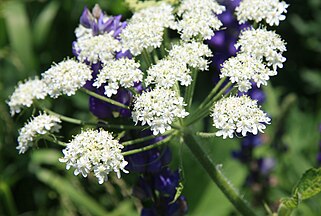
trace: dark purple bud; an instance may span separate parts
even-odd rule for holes
[[[107,31],[108,33],[108,30],[112,24],[113,20],[113,18],[109,18],[106,22],[105,20],[106,18],[104,14],[102,13],[99,19],[98,20],[98,26],[99,32],[105,32]]]
[[[160,193],[168,195],[168,196],[173,198],[176,193],[176,187],[178,186],[179,180],[179,175],[178,171],[174,172],[173,172],[168,168],[164,168],[159,175],[155,177],[155,187]]]
[[[158,215],[155,207],[152,208],[143,208],[141,212],[141,216],[158,216],[159,214]]]
[[[90,12],[87,7],[85,7],[82,14],[80,18],[80,24],[87,28],[91,28],[92,23],[94,22],[94,18]]]
[[[233,25],[236,21],[235,17],[234,16],[231,11],[226,10],[226,11],[218,16],[219,20],[220,19],[224,26],[228,26]]]
[[[96,116],[101,119],[110,118],[112,117],[112,112],[111,105],[108,103],[94,97],[90,96],[89,101],[89,110]],[[104,89],[105,88],[101,87],[95,91],[99,94],[101,95],[104,95]]]
[[[226,44],[225,45],[226,32],[223,30],[221,31],[216,32],[214,36],[208,41],[206,42],[211,46],[212,46],[214,50],[220,50],[224,49]]]

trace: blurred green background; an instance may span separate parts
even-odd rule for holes
[[[84,1],[78,0],[30,0],[20,1],[0,0],[0,154],[0,215],[138,215],[139,202],[131,197],[131,186],[135,180],[135,176],[127,176],[119,180],[113,179],[103,186],[98,185],[95,179],[84,179],[73,176],[72,172],[66,172],[64,166],[58,163],[57,158],[61,157],[60,149],[49,144],[36,150],[32,150],[23,155],[18,155],[16,148],[17,129],[22,126],[22,120],[31,113],[14,118],[10,116],[5,102],[19,80],[38,75],[49,67],[54,62],[59,62],[67,56],[72,56],[71,43],[75,39],[74,30],[78,25],[80,15],[85,5],[92,8],[96,2],[110,15],[123,14],[127,18],[131,14],[121,0]],[[297,0],[288,2],[290,5],[287,18],[276,30],[287,42],[288,50],[285,54],[287,61],[268,87],[264,88],[267,98],[264,108],[272,117],[272,123],[265,134],[266,144],[255,150],[255,155],[276,158],[276,166],[272,173],[273,181],[269,190],[266,202],[271,206],[277,206],[280,197],[290,196],[292,187],[306,169],[318,166],[316,157],[319,152],[321,113],[321,0]],[[187,199],[189,207],[189,215],[237,215],[226,199],[210,180],[185,147],[174,143],[172,146],[174,155],[178,155],[173,166],[181,164],[183,172],[184,194]],[[240,190],[244,196],[251,200],[253,189],[242,187],[247,173],[244,167],[230,156],[231,150],[238,148],[238,140],[226,141],[214,139],[202,140],[208,151],[216,162],[223,164],[223,171]],[[55,109],[67,114],[80,117],[87,111],[87,99],[80,95],[68,99],[59,99]],[[321,195],[301,204],[295,215],[318,215],[321,211]],[[66,127],[63,133],[68,138],[76,129]]]

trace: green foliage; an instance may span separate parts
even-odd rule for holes
[[[314,196],[321,192],[321,168],[317,169],[313,168],[311,168],[304,173],[293,190],[292,196],[289,198],[285,198],[281,199],[281,204],[279,210],[279,215],[282,216],[287,215],[291,215],[292,209],[297,208],[301,202]]]

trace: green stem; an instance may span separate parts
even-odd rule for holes
[[[213,181],[219,188],[227,198],[242,215],[249,216],[254,216],[256,215],[252,209],[248,205],[248,204],[236,190],[232,185],[230,181],[224,176],[220,169],[220,165],[215,164],[209,156],[205,151],[202,146],[194,137],[189,129],[186,129],[184,135],[184,141],[192,153],[196,158],[208,174]]]
[[[58,145],[66,147],[67,145],[67,143],[60,141],[50,136],[42,136],[41,138],[51,142],[54,143],[58,144]]]
[[[185,126],[188,126],[205,117],[212,111],[210,110],[213,105],[213,103],[222,97],[226,91],[226,90],[232,86],[232,83],[230,82],[222,89],[218,92],[216,96],[212,99],[205,105],[201,108],[199,109],[188,118],[187,118],[185,122]]]
[[[127,109],[129,109],[131,108],[121,103],[106,97],[98,94],[89,90],[85,89],[86,88],[81,88],[82,91],[87,94],[101,100],[116,106]]]
[[[40,107],[42,110],[49,114],[54,115],[58,117],[63,121],[74,124],[81,125],[86,125],[99,126],[104,128],[108,128],[126,130],[143,130],[149,128],[145,126],[126,125],[118,124],[117,125],[113,124],[109,124],[109,123],[104,121],[94,122],[84,121],[77,119],[65,116],[57,113],[49,109],[44,107]]]
[[[172,131],[174,130],[170,130],[168,131],[167,131],[164,133],[158,136],[152,135],[140,138],[133,140],[127,141],[120,143],[124,146],[127,146],[132,145],[138,143],[144,142],[155,138],[168,135],[174,132]]]
[[[279,206],[279,207],[277,215],[280,216],[291,216],[293,212],[294,209],[293,208],[289,208],[282,204]]]
[[[185,101],[187,104],[187,110],[190,110],[190,108],[192,104],[193,97],[196,83],[197,75],[198,71],[197,73],[196,69],[193,69],[192,72],[192,83],[186,88],[185,97]]]
[[[147,49],[144,49],[142,53],[142,56],[146,64],[146,68],[149,68],[153,63],[149,53],[145,50]]]
[[[216,93],[219,89],[226,79],[228,77],[225,77],[221,79],[212,90],[209,94],[204,100],[199,107],[200,108],[201,108],[207,103],[211,100],[211,99]]]
[[[151,145],[146,146],[141,148],[128,151],[124,152],[123,151],[123,156],[126,156],[142,152],[158,147],[170,141],[175,135],[176,134],[173,134],[169,136],[162,140]]]

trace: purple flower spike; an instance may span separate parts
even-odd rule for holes
[[[80,24],[87,28],[91,28],[92,24],[94,20],[94,18],[91,13],[88,9],[89,8],[85,7],[82,14],[80,18]]]

